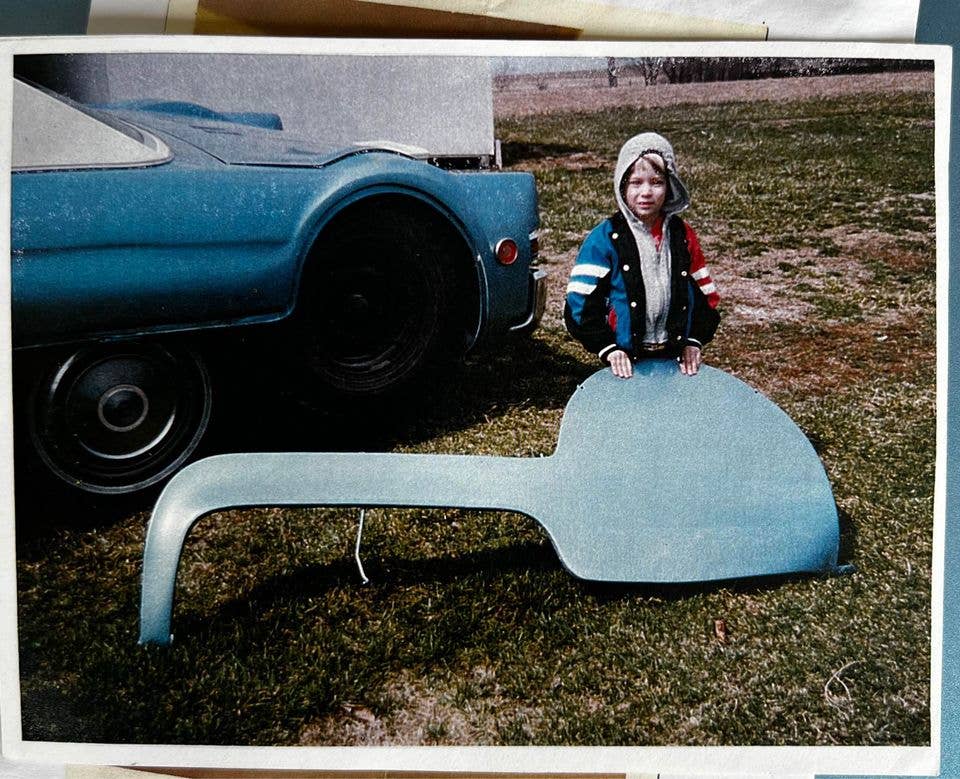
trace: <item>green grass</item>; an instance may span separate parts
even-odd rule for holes
[[[505,145],[505,158],[517,165],[532,146],[596,153],[609,160],[609,168],[578,174],[576,188],[568,187],[569,174],[561,170],[546,170],[538,175],[546,228],[552,233],[572,234],[557,248],[568,249],[580,242],[576,235],[588,229],[612,209],[612,167],[623,139],[632,129],[655,128],[675,144],[686,183],[696,195],[690,215],[726,242],[746,242],[744,247],[795,248],[823,241],[820,231],[842,226],[881,230],[894,235],[931,230],[931,203],[919,196],[933,191],[933,170],[930,99],[927,95],[910,93],[788,103],[740,103],[723,106],[674,105],[658,110],[625,108],[593,114],[562,114],[544,118],[504,121],[498,129]]]
[[[811,438],[827,469],[842,517],[842,559],[857,566],[856,574],[678,587],[616,587],[585,584],[566,574],[536,523],[516,514],[455,510],[368,511],[362,556],[372,584],[361,586],[351,559],[356,512],[339,509],[230,511],[202,521],[186,543],[174,620],[175,644],[167,649],[137,647],[138,578],[145,512],[73,526],[75,506],[55,503],[42,534],[19,533],[18,557],[22,698],[26,739],[247,744],[346,743],[383,736],[406,743],[549,744],[928,744],[930,592],[934,446],[933,273],[932,96],[908,94],[787,103],[672,107],[642,114],[624,110],[503,122],[498,126],[512,168],[536,167],[542,202],[544,258],[557,274],[584,232],[611,210],[609,172],[537,168],[538,155],[593,151],[612,162],[628,128],[657,127],[675,142],[696,203],[690,218],[709,243],[721,291],[749,282],[805,315],[771,322],[737,318],[737,296],[724,298],[728,316],[707,358],[771,396]],[[536,456],[552,452],[563,405],[595,365],[563,332],[552,299],[550,315],[533,339],[473,359],[387,432],[357,422],[356,436],[372,449]],[[730,639],[723,644],[713,635],[715,619],[725,619]],[[864,244],[844,244],[845,233],[870,232]]]

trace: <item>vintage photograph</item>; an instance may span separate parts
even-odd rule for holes
[[[598,54],[557,56],[129,52],[18,54],[14,57],[10,235],[19,701],[23,742],[273,746],[664,746],[929,747],[932,742],[936,496],[938,279],[935,139],[946,120],[937,105],[937,59],[920,47],[878,48],[878,56],[723,56]]]

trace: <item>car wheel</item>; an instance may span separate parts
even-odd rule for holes
[[[93,493],[130,493],[157,483],[176,471],[195,450],[208,424],[211,406],[211,389],[207,372],[199,357],[191,352],[179,352],[156,345],[118,344],[87,348],[70,355],[38,385],[30,407],[30,435],[41,458],[52,471],[72,485]]]
[[[444,228],[400,209],[387,209],[377,213],[346,213],[327,228],[313,255],[300,300],[299,326],[309,368],[325,385],[345,394],[358,396],[379,394],[409,381],[440,356],[448,352],[458,337],[463,341],[462,328],[456,325],[452,312],[457,293],[451,245]]]

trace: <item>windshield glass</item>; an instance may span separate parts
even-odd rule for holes
[[[69,168],[120,167],[156,164],[170,158],[169,149],[161,140],[146,132],[72,102],[65,98],[15,79],[13,101],[12,166],[14,170]]]

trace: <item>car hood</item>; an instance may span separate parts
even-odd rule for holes
[[[371,149],[384,150],[416,158],[429,156],[425,149],[384,141],[359,141],[349,146],[338,143],[325,143],[304,138],[279,130],[267,130],[230,122],[170,120],[141,112],[123,113],[122,118],[131,123],[168,136],[172,136],[201,150],[224,163],[234,165],[260,165],[306,167],[322,166],[348,155]]]

